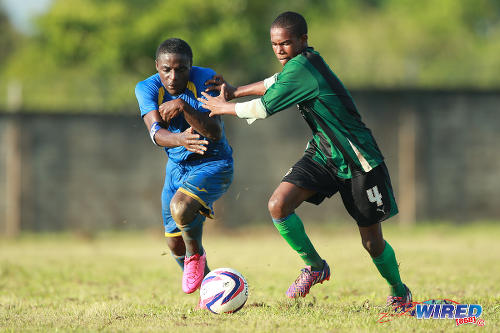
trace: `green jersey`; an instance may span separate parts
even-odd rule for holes
[[[268,88],[261,99],[268,115],[276,113],[296,104],[313,133],[313,138],[309,141],[307,151],[311,153],[314,161],[334,172],[336,176],[348,179],[359,173],[366,172],[377,166],[383,161],[383,157],[370,130],[363,123],[350,94],[319,54],[310,47],[303,52],[287,62],[277,77],[275,83]]]

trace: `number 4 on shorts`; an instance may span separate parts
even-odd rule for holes
[[[378,188],[379,187],[375,186],[366,191],[369,201],[373,203],[376,202],[378,207],[383,205],[382,196],[378,190]]]

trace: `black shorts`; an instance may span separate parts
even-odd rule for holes
[[[368,172],[356,175],[351,179],[345,179],[335,176],[324,167],[319,164],[306,154],[287,172],[282,181],[291,183],[299,187],[317,192],[305,201],[318,205],[327,197],[329,198],[338,192],[340,192],[344,205],[348,212],[356,221],[358,226],[365,227],[378,223],[397,214],[398,211],[393,192],[389,175],[385,163],[382,163]]]

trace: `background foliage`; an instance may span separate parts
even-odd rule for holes
[[[420,1],[400,0],[289,0],[285,1],[249,0],[222,1],[218,0],[152,0],[148,1],[132,0],[54,0],[49,10],[37,19],[35,34],[21,37],[9,24],[4,14],[0,14],[0,106],[5,105],[6,82],[19,81],[23,87],[23,106],[28,109],[48,111],[78,111],[135,112],[136,103],[133,91],[136,82],[154,73],[154,55],[157,44],[169,37],[180,37],[189,42],[194,50],[194,64],[213,68],[235,84],[242,84],[261,79],[279,70],[279,64],[274,59],[269,43],[268,29],[271,22],[281,11],[292,10],[300,12],[308,19],[310,45],[314,46],[334,68],[349,88],[403,88],[407,87],[428,88],[498,88],[500,84],[500,11],[500,0],[424,0]]]

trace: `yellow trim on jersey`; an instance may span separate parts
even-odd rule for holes
[[[198,97],[196,88],[195,84],[191,81],[188,81],[187,85],[187,89],[191,91],[193,94],[196,99]],[[160,87],[158,91],[158,106],[159,106],[163,103],[163,99],[165,94],[165,90],[164,87]]]
[[[201,214],[205,216],[213,219],[214,217],[214,215],[211,210],[205,202],[199,197],[195,194],[191,192],[190,192],[186,189],[181,187],[177,190],[191,197],[196,200],[209,212],[208,214],[205,212],[200,212]]]
[[[165,232],[165,237],[169,238],[174,237],[181,236],[182,234],[182,233],[180,230],[179,232],[171,233],[169,233]]]
[[[197,97],[198,99],[197,90],[195,85],[192,81],[188,81],[187,85],[187,89],[191,91],[196,99]]]
[[[163,103],[163,99],[164,97],[165,91],[164,87],[160,87],[158,93],[158,106],[159,106]]]

